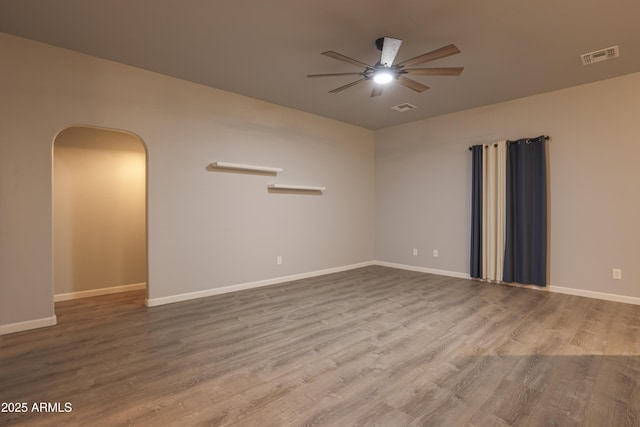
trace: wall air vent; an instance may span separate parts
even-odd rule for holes
[[[401,112],[403,112],[417,108],[416,106],[408,103],[404,103],[391,107],[391,109]]]
[[[589,65],[594,63],[603,61],[618,57],[619,55],[619,46],[614,46],[608,48],[584,54],[580,55],[583,65]]]

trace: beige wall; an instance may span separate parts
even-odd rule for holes
[[[0,326],[53,317],[52,186],[52,142],[58,131],[79,124],[131,131],[148,144],[148,267],[149,297],[153,299],[358,263],[374,259],[464,273],[468,270],[470,159],[467,145],[549,133],[551,204],[550,272],[552,285],[638,297],[639,192],[635,191],[640,169],[636,167],[639,151],[640,73],[381,130],[372,131],[252,99],[0,33],[0,120]],[[285,172],[276,177],[206,172],[206,165],[215,160],[282,167]],[[328,186],[324,196],[298,196],[267,193],[266,185],[271,182]],[[611,281],[612,267],[623,268],[623,281]],[[276,255],[283,255],[284,265],[275,265]],[[440,258],[430,257],[433,248],[440,249]],[[410,255],[413,247],[420,249],[418,258]]]
[[[550,282],[552,286],[640,298],[640,270],[637,265],[640,254],[640,168],[638,164],[640,157],[640,72],[617,78],[452,114],[381,130],[376,133],[376,257],[384,261],[463,273],[469,273],[471,158],[468,145],[547,134],[553,139],[548,143],[550,192]],[[623,269],[623,280],[612,280],[613,267]],[[412,256],[411,248],[419,248],[419,257]],[[431,251],[439,248],[439,258],[434,258]]]
[[[145,185],[146,157],[143,143],[136,137],[127,133],[93,128],[74,127],[63,130],[56,138],[54,148],[54,294],[60,294],[119,286],[146,282],[146,202]]]
[[[76,124],[131,131],[147,144],[148,166],[148,293],[152,299],[354,264],[373,259],[373,214],[374,152],[372,131],[279,106],[0,33],[0,94],[0,213],[0,325],[53,317],[52,192],[52,142],[57,132]],[[205,167],[213,160],[282,167],[285,171],[276,177],[208,172]],[[272,182],[327,186],[323,196],[269,194],[266,185]],[[276,256],[283,256],[283,265],[276,265]]]

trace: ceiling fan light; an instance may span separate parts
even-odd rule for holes
[[[381,84],[386,84],[392,81],[393,79],[393,75],[390,71],[386,70],[379,70],[374,74],[373,78],[374,82]]]

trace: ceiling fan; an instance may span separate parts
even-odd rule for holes
[[[364,68],[363,72],[354,72],[306,75],[309,77],[350,76],[362,76],[360,79],[332,90],[328,93],[336,93],[366,81],[371,80],[377,83],[370,95],[372,97],[382,95],[383,85],[395,80],[400,84],[419,93],[430,88],[405,76],[407,75],[446,76],[459,76],[465,68],[459,67],[425,68],[410,68],[414,66],[460,53],[459,49],[453,44],[448,45],[435,50],[395,64],[393,62],[402,43],[402,40],[389,37],[381,37],[375,41],[376,46],[381,52],[381,60],[375,65],[370,65],[333,51],[322,52],[323,55]]]

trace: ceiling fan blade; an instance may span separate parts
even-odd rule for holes
[[[403,76],[399,76],[398,79],[398,83],[415,91],[420,93],[428,89],[430,88],[414,80],[407,78]]]
[[[380,64],[386,67],[391,67],[400,47],[402,43],[402,40],[388,37],[384,37],[382,51],[381,55]]]
[[[438,76],[457,76],[461,74],[465,67],[443,67],[441,68],[427,68],[407,69],[403,69],[402,72],[404,74],[415,75]]]
[[[374,97],[379,96],[381,95],[383,91],[383,87],[379,85],[375,85],[371,93],[370,97]]]
[[[334,51],[327,51],[320,54],[339,60],[355,65],[361,67],[369,68],[373,68],[373,67],[369,65],[346,56],[341,54]]]
[[[337,73],[321,74],[317,74],[307,75],[307,77],[312,78],[317,77],[321,77],[342,76],[352,76],[359,75],[363,76],[365,74],[361,72],[350,72],[348,73]]]
[[[404,61],[395,65],[405,67],[419,64],[450,56],[461,52],[453,43],[449,45]]]
[[[367,79],[363,78],[359,80],[357,80],[348,84],[329,91],[329,93],[337,93],[351,87],[356,85],[366,80]]]

